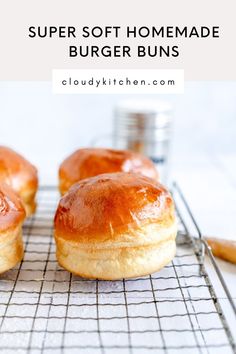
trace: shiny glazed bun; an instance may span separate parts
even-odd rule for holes
[[[10,269],[15,266],[18,262],[22,260],[23,256],[22,228],[22,224],[24,220],[25,216],[25,210],[22,204],[20,199],[12,189],[8,185],[0,183],[0,274]]]
[[[37,191],[38,183],[37,171],[36,168],[20,155],[11,149],[0,145],[0,182],[3,182],[11,186],[20,197],[25,208],[28,216],[35,212],[36,205],[35,200],[35,196]]]
[[[62,195],[67,192],[70,187],[75,183],[83,179],[105,173],[122,172],[127,172],[140,173],[145,176],[158,180],[158,174],[153,162],[144,156],[134,152],[126,150],[120,150],[96,148],[87,148],[83,149],[80,149],[76,151],[66,159],[64,161],[61,165],[59,171],[59,188]]]
[[[125,173],[110,173],[82,180],[74,185],[60,200],[55,217],[55,237],[57,248],[57,258],[61,266],[73,273],[84,277],[111,280],[141,276],[157,271],[171,261],[175,254],[175,248],[176,226],[173,201],[168,191],[158,182],[139,174]]]

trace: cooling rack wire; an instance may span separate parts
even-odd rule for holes
[[[177,240],[177,253],[175,259],[167,266],[159,272],[146,277],[109,282],[83,279],[70,274],[58,265],[55,256],[55,245],[53,239],[53,217],[59,196],[55,187],[46,186],[41,188],[38,195],[38,207],[36,215],[27,220],[24,226],[25,258],[18,266],[0,277],[0,351],[6,353],[112,353],[133,353],[169,353],[206,353],[219,354],[235,353],[235,345],[232,330],[222,309],[221,302],[217,296],[206,270],[204,252],[209,253],[209,257],[225,295],[225,299],[235,312],[235,306],[214,259],[201,236],[200,230],[178,185],[173,185],[173,194],[175,198],[179,223],[179,232]],[[198,237],[193,238],[185,220],[187,216]]]

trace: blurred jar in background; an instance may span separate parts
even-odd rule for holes
[[[155,163],[160,174],[160,178],[163,183],[167,183],[168,178],[169,156],[169,149],[171,133],[172,111],[171,105],[167,102],[148,100],[126,100],[118,103],[114,111],[114,118],[112,139],[113,141],[113,147],[119,149],[127,149],[135,151],[147,156]]]

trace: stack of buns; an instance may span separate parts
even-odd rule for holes
[[[55,238],[57,249],[57,258],[60,265],[69,271],[83,277],[110,280],[147,275],[160,269],[172,260],[175,254],[176,225],[173,200],[167,189],[158,182],[159,177],[153,162],[141,155],[130,151],[120,150],[88,148],[78,150],[66,159],[61,165],[59,171],[59,189],[62,195],[57,208],[54,221],[55,229]],[[22,224],[26,216],[33,214],[36,207],[35,197],[38,185],[37,169],[15,151],[0,145],[0,273],[11,268],[23,258]]]
[[[146,157],[132,151],[96,148],[85,148],[76,151],[62,162],[59,169],[59,189],[62,196],[59,202],[54,219],[54,232],[57,249],[57,258],[60,265],[69,271],[83,277],[110,280],[147,275],[158,270],[170,262],[175,254],[175,240],[177,232],[173,200],[169,192],[159,181],[159,176],[154,164]],[[37,169],[22,156],[8,147],[0,146],[0,273],[7,271],[16,265],[23,257],[22,225],[25,218],[33,214],[36,208],[36,203],[35,199],[38,186]],[[214,254],[235,264],[235,243],[208,237],[207,241],[211,247]]]

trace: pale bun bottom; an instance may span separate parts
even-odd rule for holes
[[[24,253],[23,243],[22,236],[22,225],[20,225],[16,227],[16,228],[3,233],[0,232],[0,274],[3,273],[12,268],[19,262],[22,260]]]
[[[124,278],[130,278],[144,276],[155,272],[159,270],[169,263],[174,258],[176,249],[175,241],[173,238],[160,243],[147,246],[129,247],[109,249],[94,249],[93,251],[76,247],[76,244],[73,244],[62,239],[57,238],[57,260],[62,267],[74,274],[85,278],[107,280],[118,280]]]

